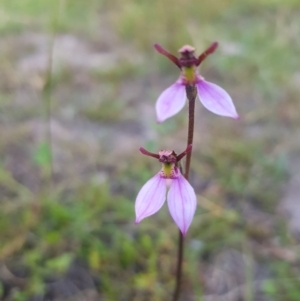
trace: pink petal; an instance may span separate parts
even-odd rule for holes
[[[237,119],[239,118],[232,100],[228,93],[223,89],[215,84],[202,80],[196,84],[197,86],[198,93],[200,100],[206,109],[218,115],[230,117]]]
[[[185,235],[192,221],[196,208],[197,201],[196,200],[196,195],[193,188],[185,178],[181,174],[178,178],[173,180],[170,189],[168,193],[168,205],[170,213],[173,219],[181,231],[183,235]]]
[[[159,173],[146,182],[139,192],[137,197],[135,205],[136,219],[136,223],[139,223],[143,219],[157,212],[162,206],[166,198],[166,180],[160,176],[160,173]]]
[[[185,87],[182,83],[178,82],[177,82],[171,86],[164,91],[159,97],[156,103],[157,122],[161,123],[162,122],[168,118],[173,116],[177,114],[183,107],[185,105],[186,97]]]

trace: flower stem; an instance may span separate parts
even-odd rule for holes
[[[43,95],[44,102],[45,120],[46,127],[45,138],[47,145],[49,149],[49,160],[48,165],[45,171],[46,180],[48,185],[49,195],[52,191],[53,169],[53,140],[51,128],[52,112],[52,105],[53,83],[53,74],[52,74],[54,54],[55,43],[58,27],[63,6],[63,0],[57,0],[56,5],[53,16],[50,19],[51,39],[50,37],[48,62],[46,71],[45,76],[45,83],[42,91]]]
[[[189,105],[188,122],[188,129],[187,146],[188,146],[193,144],[194,128],[194,123],[195,101],[197,94],[197,92],[195,86],[186,86],[186,92],[188,100]],[[185,174],[184,175],[187,180],[189,179],[190,166],[192,154],[192,150],[186,156],[185,170]]]
[[[178,248],[177,263],[176,278],[175,291],[174,289],[173,301],[177,301],[180,295],[181,289],[182,268],[183,257],[184,249],[184,237],[179,229]]]
[[[195,86],[186,86],[186,92],[188,100],[189,105],[188,122],[188,129],[187,146],[191,145],[193,144],[194,126],[194,121],[195,101],[197,93]],[[179,230],[178,249],[177,262],[176,281],[173,298],[173,301],[177,301],[180,297],[182,278],[182,268],[184,248],[184,237]],[[186,158],[185,167],[185,171],[184,175],[187,180],[189,179],[190,166],[192,154],[192,151],[187,153]]]

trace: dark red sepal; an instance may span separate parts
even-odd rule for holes
[[[161,158],[160,157],[159,155],[148,151],[142,147],[139,148],[139,149],[141,153],[147,156],[153,157],[157,159]]]
[[[204,61],[206,57],[214,52],[218,46],[218,42],[215,42],[213,43],[198,57],[196,66],[199,66],[200,65],[202,61]]]
[[[185,150],[180,154],[176,157],[178,163],[184,156],[185,156],[192,151],[192,144],[191,144],[187,146],[186,150]]]
[[[180,69],[181,69],[181,67],[179,61],[177,57],[170,53],[166,50],[160,45],[156,43],[155,45],[154,43],[154,48],[161,54],[165,56],[169,59]]]

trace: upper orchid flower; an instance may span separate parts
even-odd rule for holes
[[[162,164],[162,168],[156,175],[146,182],[139,192],[135,202],[136,219],[136,223],[138,223],[143,219],[157,212],[162,206],[166,198],[171,216],[181,231],[183,235],[185,235],[192,221],[196,208],[196,196],[193,188],[180,172],[178,165],[178,162],[193,148],[190,144],[185,151],[178,156],[174,151],[163,150],[156,154],[149,152],[143,148],[139,150],[144,154],[158,159]]]
[[[207,56],[214,52],[219,43],[215,42],[197,58],[193,55],[195,50],[192,46],[184,45],[179,51],[182,57],[178,58],[164,49],[160,45],[156,44],[154,46],[157,51],[168,58],[181,70],[181,74],[178,80],[171,86],[164,91],[159,97],[156,104],[157,122],[162,122],[168,118],[177,114],[184,106],[186,99],[186,95],[185,86],[196,86],[198,96],[205,108],[218,115],[231,117],[237,119],[239,118],[232,100],[228,93],[223,89],[215,84],[205,81],[203,77],[199,74],[198,74],[196,69]]]

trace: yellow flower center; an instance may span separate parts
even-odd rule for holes
[[[196,71],[195,73],[196,69],[195,66],[192,66],[188,67],[183,67],[182,70],[182,74],[184,78],[188,84],[194,84],[196,79]]]
[[[173,163],[163,163],[162,166],[161,172],[161,176],[167,179],[172,179],[176,176],[175,173],[176,175],[175,168],[175,164]]]

